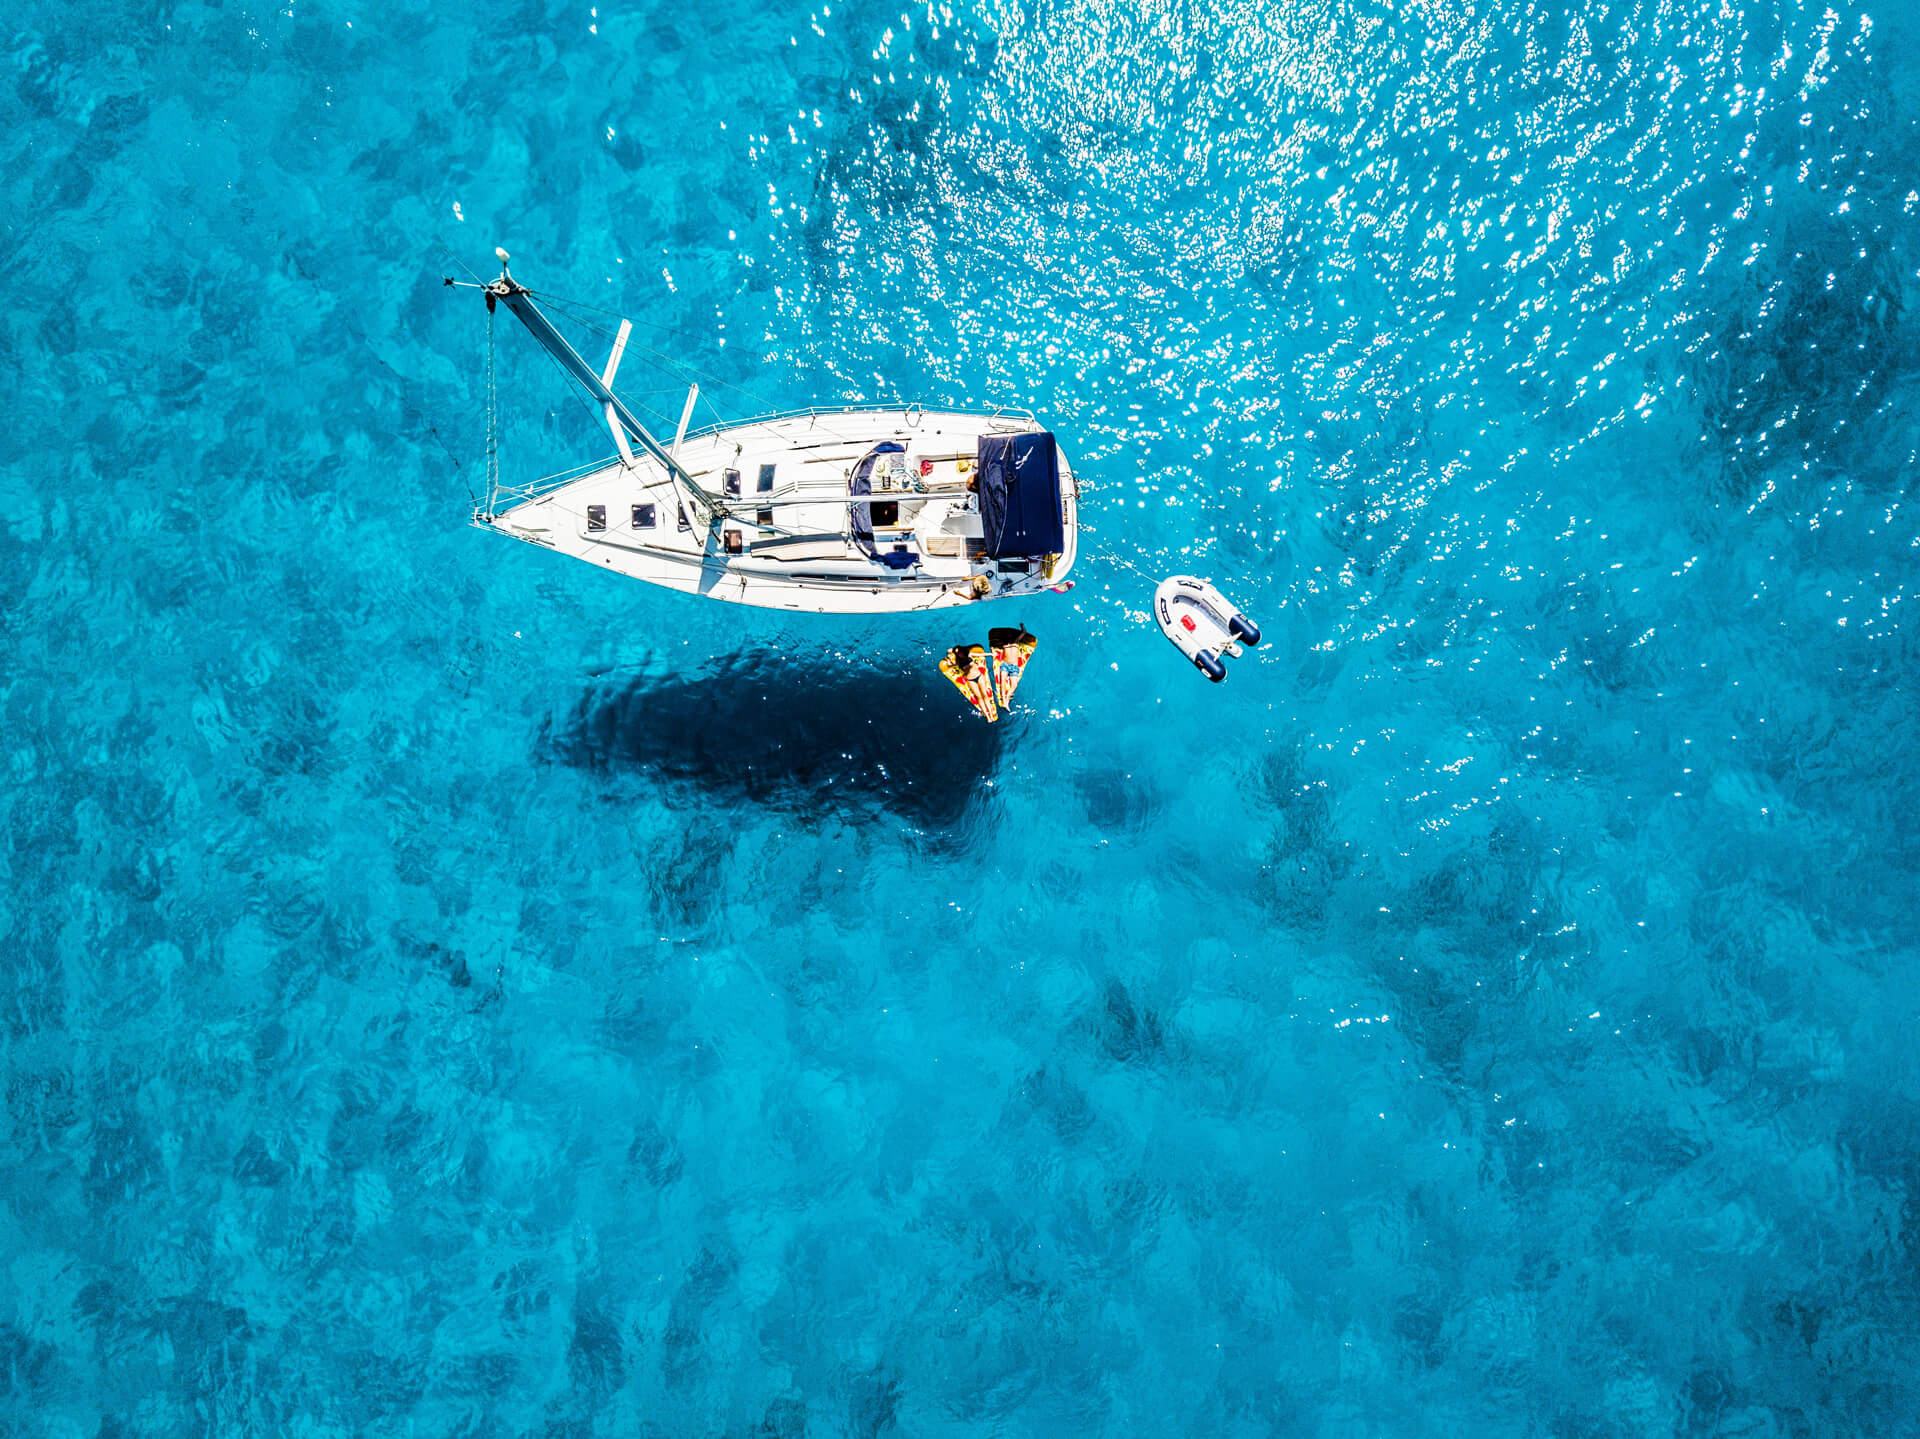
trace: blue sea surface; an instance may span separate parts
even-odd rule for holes
[[[1920,11],[1907,0],[963,0],[946,4],[22,3],[0,17],[0,760],[0,1433],[28,1435],[1776,1436],[1920,1434],[1920,517],[1909,494],[1920,440]],[[485,309],[441,276],[491,272],[499,243],[529,284],[637,323],[622,381],[669,430],[690,375],[723,416],[814,402],[1022,403],[1053,426],[1084,481],[1084,548],[1072,594],[899,625],[756,612],[662,592],[467,526],[487,452]],[[497,336],[502,475],[519,481],[605,454],[607,437],[504,313]],[[1153,581],[1176,571],[1211,576],[1267,634],[1216,688],[1183,663],[1147,616]],[[937,649],[1020,619],[1041,637],[1013,716],[988,729],[931,667]]]

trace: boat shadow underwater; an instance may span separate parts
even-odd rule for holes
[[[638,775],[661,782],[671,803],[675,795],[772,807],[796,816],[865,819],[891,815],[911,826],[943,830],[961,824],[985,798],[999,761],[1003,731],[968,712],[938,673],[883,669],[826,652],[815,658],[762,649],[681,674],[610,674],[590,685],[569,715],[549,721],[542,738],[545,750],[561,764],[587,770]]]

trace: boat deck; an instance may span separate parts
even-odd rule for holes
[[[1063,579],[1074,558],[1077,505],[1070,467],[1059,457],[1066,550],[1050,561],[986,557],[981,516],[969,483],[980,436],[1038,430],[1030,415],[924,410],[914,407],[775,415],[699,431],[684,438],[675,457],[703,490],[718,497],[730,513],[711,527],[700,514],[685,515],[665,466],[641,453],[629,465],[617,457],[521,488],[519,502],[477,519],[492,529],[642,580],[711,597],[776,608],[856,612],[924,610],[1047,588]],[[885,440],[904,447],[906,483],[881,479],[870,494],[848,494],[855,466]],[[855,504],[868,506],[876,554],[897,550],[913,563],[894,569],[863,547],[851,521]]]

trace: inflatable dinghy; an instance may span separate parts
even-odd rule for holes
[[[1206,581],[1190,576],[1174,576],[1162,581],[1155,591],[1155,610],[1160,627],[1176,647],[1215,684],[1226,679],[1225,657],[1240,657],[1242,645],[1253,647],[1260,643],[1260,629]]]

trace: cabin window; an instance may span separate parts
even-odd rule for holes
[[[738,555],[742,553],[743,547],[743,531],[733,528],[728,528],[723,531],[723,542],[725,553],[729,555]]]
[[[682,504],[678,509],[677,527],[681,532],[690,531],[691,525],[685,508]]]
[[[899,522],[899,502],[889,501],[874,501],[871,506],[872,524],[877,527],[896,526]]]
[[[651,529],[656,527],[656,505],[649,503],[632,505],[632,527],[636,529]]]
[[[724,494],[729,497],[738,497],[741,493],[741,472],[736,469],[727,469],[724,474]]]
[[[587,527],[589,531],[604,531],[606,527],[606,505],[588,505],[587,510]]]
[[[762,464],[759,468],[757,483],[757,492],[766,494],[772,490],[776,468],[776,464]]]
[[[771,528],[774,524],[774,511],[770,508],[759,508],[756,514],[756,522],[760,527]]]

